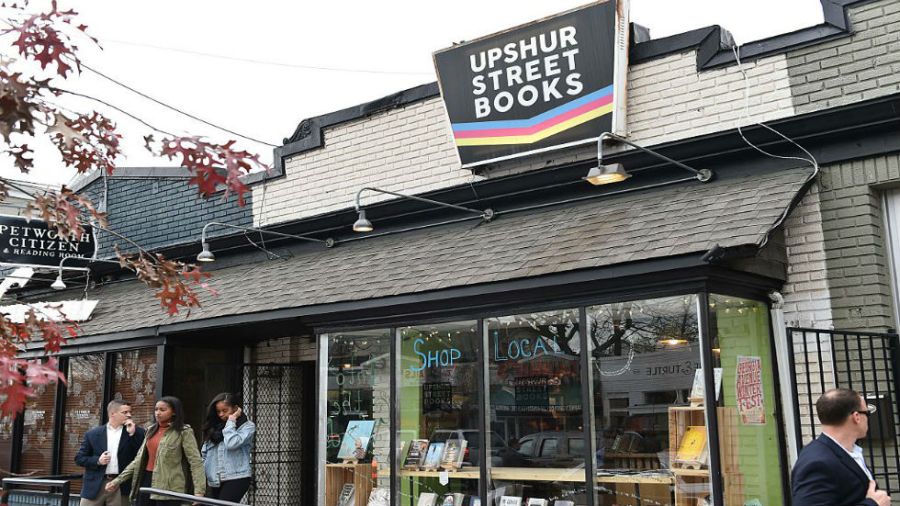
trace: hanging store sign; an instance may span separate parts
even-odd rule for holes
[[[628,0],[607,0],[436,52],[434,58],[439,84],[462,165],[468,167],[596,141],[602,132],[624,133],[625,89],[628,43]]]
[[[57,267],[62,259],[68,257],[91,258],[95,251],[93,234],[88,227],[80,237],[60,237],[55,228],[50,228],[45,221],[36,219],[27,220],[23,217],[0,215],[0,263],[10,265],[37,266],[48,266]]]

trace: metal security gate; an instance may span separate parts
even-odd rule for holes
[[[792,348],[790,366],[793,379],[792,386],[795,411],[798,415],[795,423],[799,448],[819,434],[814,405],[821,393],[831,388],[840,387],[853,389],[865,396],[868,403],[877,406],[877,414],[870,419],[868,438],[862,443],[869,468],[880,487],[892,494],[900,494],[900,454],[898,450],[900,430],[900,415],[898,411],[900,400],[900,339],[896,333],[874,333],[795,328],[787,328],[788,343]]]
[[[258,425],[252,455],[253,480],[248,496],[249,504],[257,506],[273,506],[314,504],[316,479],[312,476],[315,457],[315,379],[313,362],[296,364],[244,364],[243,369],[243,394],[248,415]]]

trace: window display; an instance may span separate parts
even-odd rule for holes
[[[718,399],[718,422],[724,497],[726,504],[779,504],[783,502],[782,470],[779,461],[778,425],[775,418],[776,401],[768,310],[765,303],[734,297],[711,295],[709,302],[713,352],[713,359],[722,372],[722,394]]]
[[[701,308],[701,295],[680,295],[551,311],[542,311],[465,321],[407,326],[394,329],[322,335],[328,372],[323,372],[327,464],[322,499],[324,506],[590,506],[636,505],[702,506],[713,503],[713,476],[722,475],[725,503],[780,504],[782,467],[765,463],[779,461],[778,428],[774,421],[774,386],[766,303],[712,296],[710,306]],[[719,419],[714,431],[707,424],[707,403],[716,405]],[[712,329],[700,334],[701,309],[707,312]],[[704,374],[704,362],[712,355],[711,374]]]
[[[479,379],[482,373],[479,359],[480,343],[476,320],[401,328],[399,332],[398,393],[399,424],[397,430],[397,442],[408,461],[399,472],[397,504],[409,506],[424,504],[439,506],[469,506],[479,496],[480,427],[478,417],[480,412]],[[417,454],[421,464],[416,464]]]
[[[492,435],[490,483],[487,496],[492,505],[521,506],[532,500],[551,501],[570,500],[579,505],[586,504],[584,459],[585,451],[578,310],[564,310],[485,319],[488,347],[489,408],[490,430]]]
[[[700,368],[700,349],[697,298],[691,295],[648,300],[632,301],[589,307],[587,311],[591,355],[595,426],[597,445],[595,460],[597,472],[597,504],[608,505],[632,502],[638,497],[660,504],[694,504],[710,495],[708,449],[702,391],[695,391],[694,384]]]
[[[325,447],[326,451],[325,480],[325,506],[366,506],[374,490],[387,489],[389,485],[390,409],[390,345],[391,335],[389,329],[373,331],[342,333],[323,336],[322,345],[327,347],[328,356],[326,389]]]

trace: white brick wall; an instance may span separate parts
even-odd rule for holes
[[[787,280],[783,289],[785,321],[790,326],[827,329],[831,328],[833,319],[831,304],[831,296],[826,280],[826,256],[821,244],[824,240],[818,185],[815,185],[795,209],[785,223],[785,240],[788,256]]]
[[[799,113],[834,107],[890,94],[900,91],[900,3],[896,0],[882,0],[863,4],[851,10],[849,16],[853,35],[848,38],[843,38],[791,52],[788,57],[795,104]]]
[[[317,361],[317,347],[315,341],[307,337],[286,337],[261,341],[251,348],[251,362],[259,364],[272,364],[293,363],[301,361]]]
[[[442,101],[437,97],[329,128],[324,131],[325,147],[294,156],[285,163],[286,178],[254,188],[253,199],[255,226],[270,225],[351,207],[357,190],[368,185],[405,193],[420,193],[473,181],[482,178],[460,168]],[[745,102],[743,81],[736,67],[696,73],[696,52],[691,51],[636,65],[629,70],[628,102],[630,138],[646,146],[735,127],[740,119]],[[782,55],[745,64],[751,86],[749,116],[740,122],[745,125],[793,114],[785,60]],[[593,158],[597,149],[592,145],[500,164],[485,176],[494,177],[531,170],[548,165]],[[363,202],[369,203],[393,197],[366,193]]]
[[[745,100],[745,87],[743,78],[736,65],[698,73],[696,67],[696,52],[691,51],[654,60],[631,67],[629,71],[628,102],[628,132],[631,139],[643,145],[652,145],[705,134],[793,115],[793,109],[785,56],[779,55],[743,64],[749,83],[749,100]],[[749,102],[749,111],[745,113],[745,105]]]

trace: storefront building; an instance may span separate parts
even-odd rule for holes
[[[196,425],[208,399],[221,390],[240,390],[258,427],[253,504],[460,506],[789,504],[789,469],[797,450],[816,431],[793,423],[835,378],[805,382],[801,391],[785,365],[799,359],[785,326],[883,331],[896,327],[893,188],[900,186],[900,45],[900,7],[894,1],[824,1],[825,24],[733,49],[727,32],[716,26],[658,40],[632,25],[626,88],[608,100],[627,101],[622,134],[628,141],[712,174],[708,182],[651,154],[614,141],[603,147],[603,164],[621,163],[632,177],[614,185],[592,186],[583,179],[597,163],[596,131],[591,142],[512,153],[461,149],[475,134],[455,135],[447,108],[449,83],[423,85],[373,102],[304,121],[276,152],[276,171],[253,180],[249,206],[189,202],[177,212],[164,212],[183,199],[181,173],[143,170],[82,182],[81,191],[106,196],[111,218],[169,256],[196,256],[203,227],[212,222],[333,241],[333,245],[210,226],[214,296],[188,315],[166,318],[147,288],[103,270],[87,294],[101,303],[63,353],[71,380],[61,393],[46,391],[6,433],[13,472],[69,473],[73,441],[103,417],[101,402],[121,395],[143,409],[164,393],[182,396]],[[872,455],[875,477],[898,494],[896,432],[886,454]],[[375,229],[361,233],[351,230],[360,217],[355,202]],[[876,381],[890,400],[896,379],[886,374]],[[885,402],[894,422],[897,402]],[[825,355],[817,367],[838,363]]]

